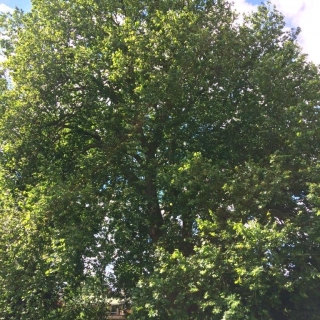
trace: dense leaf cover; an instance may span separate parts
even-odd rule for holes
[[[308,62],[295,41],[300,30],[284,31],[284,19],[269,3],[260,6],[258,11],[239,20],[231,5],[224,0],[156,1],[120,0],[33,0],[31,13],[17,12],[1,16],[2,52],[6,59],[2,66],[0,113],[1,172],[0,181],[0,319],[102,319],[106,313],[107,299],[114,295],[127,299],[133,306],[132,319],[319,319],[320,279],[320,241],[319,102],[320,77],[318,67]]]

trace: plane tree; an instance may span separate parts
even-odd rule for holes
[[[2,16],[2,51],[7,58],[2,67],[1,123],[2,209],[1,259],[6,262],[1,274],[1,305],[6,307],[7,318],[98,318],[97,304],[104,305],[105,297],[117,294],[131,299],[135,306],[132,318],[222,319],[263,319],[284,318],[311,319],[316,317],[319,281],[318,208],[319,171],[318,166],[319,138],[319,68],[309,62],[296,43],[299,30],[284,31],[284,17],[268,3],[240,21],[231,4],[225,1],[90,1],[34,0],[31,12]],[[84,293],[95,299],[92,309],[86,311]]]

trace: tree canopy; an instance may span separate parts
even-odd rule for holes
[[[1,68],[0,125],[0,201],[2,213],[0,217],[0,319],[100,319],[105,315],[107,298],[118,296],[130,302],[133,308],[132,319],[318,319],[320,292],[320,235],[319,109],[320,69],[308,61],[296,42],[299,30],[286,31],[283,16],[269,3],[261,5],[257,11],[240,19],[229,2],[222,0],[158,1],[116,0],[34,0],[29,14],[18,11],[0,16],[2,53],[6,58]]]

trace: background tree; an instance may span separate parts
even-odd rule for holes
[[[4,249],[1,254],[6,263],[1,275],[1,302],[7,309],[3,317],[20,319],[41,318],[86,318],[99,317],[81,297],[95,295],[94,300],[103,307],[106,296],[117,293],[133,299],[136,318],[219,319],[255,319],[316,318],[319,281],[318,215],[319,85],[319,69],[307,61],[295,41],[298,31],[285,32],[283,17],[269,4],[260,6],[259,11],[249,16],[240,25],[230,3],[223,1],[99,1],[77,0],[71,2],[34,0],[31,13],[2,16],[2,27],[9,40],[3,42],[8,60],[3,64],[4,80],[1,107],[2,192],[4,216],[1,243]],[[23,283],[18,290],[8,285],[8,278]],[[106,275],[111,264],[114,271]]]

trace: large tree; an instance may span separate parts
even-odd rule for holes
[[[320,279],[319,216],[319,97],[320,81],[318,68],[307,61],[296,42],[298,31],[284,31],[284,18],[269,4],[260,6],[258,11],[239,22],[231,4],[225,1],[54,0],[34,0],[31,12],[2,16],[2,52],[7,58],[2,68],[1,123],[1,231],[0,316],[4,319],[99,319],[107,297],[117,293],[132,300],[134,307],[133,318],[188,319],[317,319]]]

